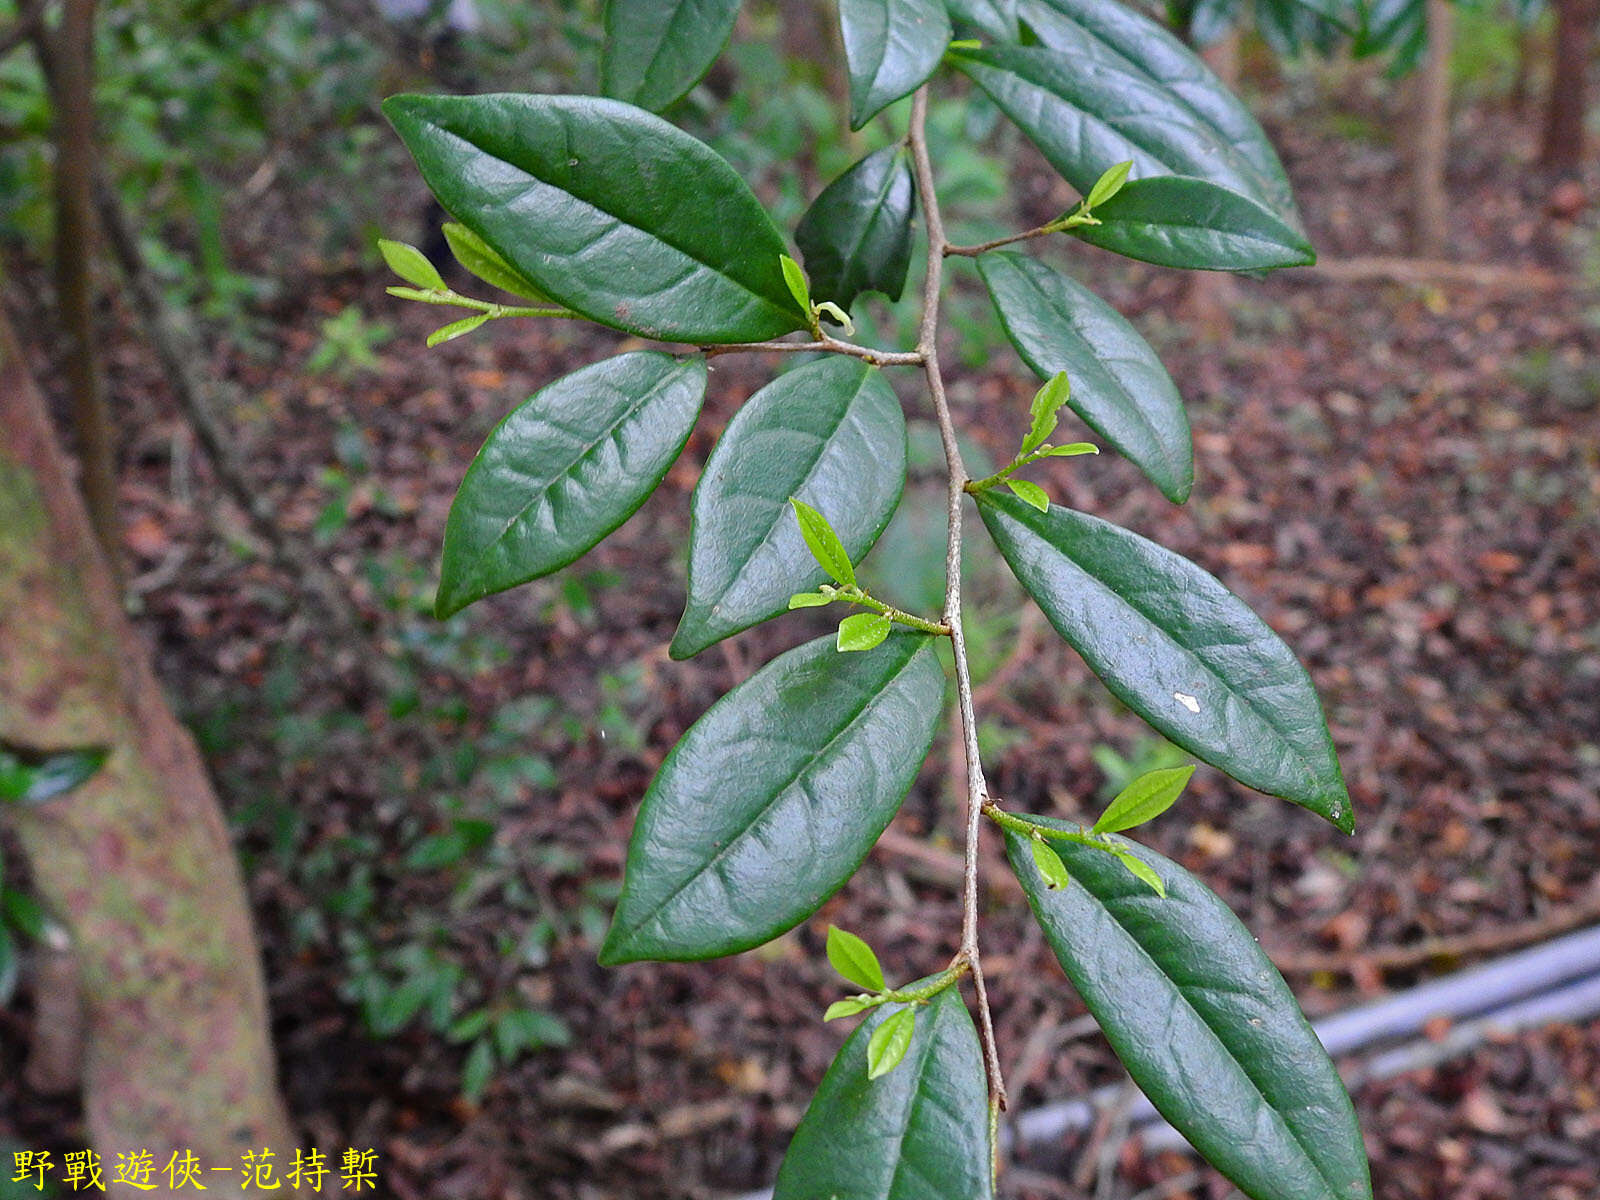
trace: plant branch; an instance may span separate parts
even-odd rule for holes
[[[928,240],[927,265],[917,349],[935,412],[947,465],[947,542],[944,623],[950,627],[967,779],[966,815],[967,819],[963,874],[963,928],[957,960],[969,964],[975,987],[992,1110],[1005,1108],[1006,1094],[980,960],[977,933],[978,903],[978,842],[987,790],[979,751],[972,697],[973,688],[967,659],[961,609],[962,509],[965,486],[970,478],[963,463],[941,373],[937,348],[945,238],[926,137],[929,86],[925,85],[915,93],[908,136]]]
[[[942,254],[946,256],[977,257],[988,251],[1008,245],[1049,235],[1060,231],[1062,227],[1059,223],[1052,222],[1020,233],[969,246],[959,246],[946,243],[942,248]]]
[[[922,366],[926,362],[921,348],[910,352],[888,351],[859,345],[824,335],[821,339],[808,342],[797,342],[776,340],[762,342],[699,346],[699,350],[708,358],[730,353],[759,352],[794,353],[833,353],[860,358],[875,366]]]

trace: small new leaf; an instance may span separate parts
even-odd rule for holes
[[[378,247],[386,263],[395,274],[407,282],[428,290],[445,290],[447,285],[437,270],[420,250],[406,243],[379,238]]]
[[[832,602],[833,597],[817,592],[802,592],[793,594],[789,599],[788,604],[789,610],[824,606]]]
[[[886,986],[884,975],[875,953],[862,938],[830,924],[826,940],[826,955],[837,972],[847,980],[871,992],[882,992]]]
[[[915,1009],[907,1007],[889,1016],[873,1033],[868,1044],[867,1057],[869,1080],[878,1078],[893,1070],[901,1061],[910,1045],[914,1031]]]
[[[791,294],[803,310],[809,313],[814,312],[810,295],[808,282],[802,269],[792,257],[785,254],[780,256],[780,263],[784,280]]]
[[[1043,839],[1035,838],[1029,843],[1035,863],[1050,889],[1064,889],[1070,884],[1070,876],[1059,855]]]
[[[843,652],[872,650],[886,639],[892,628],[892,619],[885,614],[869,613],[858,613],[841,620],[837,635],[837,649]]]
[[[1048,494],[1038,485],[1026,480],[1009,478],[1004,481],[1009,489],[1018,497],[1041,512],[1048,512],[1050,504]]]
[[[1090,210],[1114,197],[1127,181],[1132,165],[1132,159],[1117,164],[1107,169],[1091,188],[1084,200],[1084,208]]]
[[[1158,873],[1146,863],[1128,852],[1108,847],[1107,851],[1113,855],[1129,872],[1152,889],[1158,896],[1164,899],[1166,895],[1165,885]]]
[[[527,299],[549,303],[545,293],[512,266],[480,237],[465,226],[454,222],[446,222],[441,227],[453,255],[463,268],[479,279],[501,290]]]
[[[824,516],[809,505],[791,497],[790,502],[795,512],[804,540],[818,563],[841,585],[853,586],[856,581],[852,564],[837,534]]]
[[[426,343],[429,349],[474,331],[489,319],[489,314],[481,313],[449,324],[433,331],[427,338]]]
[[[857,1015],[882,1003],[882,998],[862,995],[847,998],[832,1003],[825,1012],[823,1019],[826,1022]]]
[[[1147,822],[1167,810],[1176,802],[1196,769],[1190,766],[1152,771],[1134,780],[1115,797],[1092,827],[1093,834],[1119,832]]]
[[[1070,383],[1064,371],[1056,374],[1043,385],[1034,396],[1030,409],[1033,424],[1021,447],[1021,455],[1025,455],[1042,445],[1058,423],[1057,411],[1068,402],[1070,394]]]
[[[1044,446],[1034,453],[1036,457],[1066,457],[1099,453],[1099,447],[1094,444],[1085,442],[1078,442],[1057,446]]]

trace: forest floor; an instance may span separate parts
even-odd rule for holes
[[[825,631],[827,617],[798,612],[680,664],[664,653],[682,600],[688,493],[721,426],[779,363],[719,358],[702,423],[658,494],[615,536],[562,575],[484,602],[443,626],[424,616],[449,500],[481,438],[514,403],[622,340],[569,326],[488,330],[425,355],[420,342],[436,313],[387,305],[375,274],[316,280],[311,300],[275,313],[269,354],[211,346],[208,364],[238,386],[237,442],[285,528],[315,547],[377,630],[381,654],[332,645],[224,503],[139,339],[127,333],[110,353],[115,397],[138,441],[124,447],[127,536],[136,594],[166,677],[209,754],[239,830],[265,950],[284,1088],[292,1111],[318,1145],[373,1145],[394,1196],[451,1200],[723,1197],[764,1185],[844,1031],[819,1019],[841,990],[821,952],[830,921],[869,937],[893,976],[914,977],[944,964],[960,926],[952,863],[960,822],[948,755],[935,751],[885,842],[851,883],[804,925],[761,950],[711,963],[600,969],[595,960],[639,797],[668,747],[713,700],[779,650]],[[1309,1014],[1325,1014],[1476,960],[1447,940],[1600,907],[1600,439],[1600,248],[1592,212],[1549,211],[1548,184],[1530,170],[1532,127],[1475,107],[1456,125],[1451,257],[1507,268],[1495,285],[1286,273],[1195,295],[1181,276],[1076,248],[1049,250],[1098,286],[1157,343],[1188,402],[1198,451],[1193,499],[1172,507],[1115,456],[1055,461],[1043,477],[1056,499],[1135,529],[1194,557],[1259,610],[1305,660],[1322,694],[1361,824],[1354,838],[1205,769],[1147,839],[1216,887],[1281,964]],[[1382,1200],[1585,1200],[1600,1193],[1600,1022],[1498,1040],[1468,1058],[1358,1088],[1355,1095]],[[991,786],[1019,809],[1082,816],[1125,772],[1170,754],[1104,691],[974,549],[974,643]],[[1014,1108],[1079,1096],[1123,1077],[1018,901],[992,839],[986,840],[985,958]],[[1377,116],[1362,135],[1277,96],[1267,114],[1325,261],[1402,252],[1400,168]],[[380,1040],[360,1008],[419,964],[460,968],[446,996],[533,1007],[565,1021],[571,1039],[498,1071],[477,1103],[461,1099],[462,1050],[417,1021]],[[1230,1189],[1180,1154],[1149,1156],[1099,1130],[1006,1177],[1009,1197],[1222,1196]],[[958,419],[978,452],[1007,453],[1033,385],[1008,351],[951,368]],[[867,568],[915,593],[939,586],[938,482],[916,429],[907,517]],[[308,370],[326,320],[354,302],[400,329],[367,370]],[[30,1145],[80,1142],[71,1109],[26,1095],[13,1069],[0,1070],[0,1133]],[[1016,177],[1020,222],[1054,217],[1065,198],[1027,159]],[[15,1063],[27,1034],[27,1005],[0,1015],[0,1063]],[[1447,939],[1437,955],[1394,969],[1384,954],[1427,938]]]

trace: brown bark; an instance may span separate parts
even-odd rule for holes
[[[1586,107],[1586,73],[1593,49],[1594,28],[1600,17],[1600,0],[1555,0],[1556,28],[1553,43],[1552,71],[1540,163],[1548,169],[1565,174],[1577,173],[1583,160]]]
[[[164,1164],[172,1151],[191,1150],[205,1163],[237,1165],[242,1150],[270,1146],[282,1157],[294,1143],[276,1088],[262,976],[250,916],[221,811],[192,740],[166,704],[142,643],[122,612],[116,588],[9,325],[0,315],[0,739],[46,751],[102,745],[112,751],[104,767],[83,786],[47,804],[10,813],[40,898],[67,930],[76,959],[84,1014],[84,1101],[90,1136],[110,1172],[118,1153],[147,1148]]]
[[[99,367],[93,319],[94,296],[92,272],[92,196],[94,161],[93,58],[94,0],[67,0],[48,57],[55,130],[55,267],[59,318],[67,349],[66,372],[70,391],[84,498],[95,533],[116,573],[120,555],[113,432]]]
[[[1450,127],[1450,59],[1454,36],[1454,14],[1451,0],[1427,0],[1427,47],[1423,63],[1407,83],[1406,98],[1411,206],[1412,252],[1420,258],[1445,257],[1449,240],[1449,211],[1446,181]]]

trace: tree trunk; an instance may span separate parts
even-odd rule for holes
[[[1592,51],[1594,27],[1600,16],[1600,0],[1555,0],[1556,20],[1549,99],[1541,155],[1541,165],[1560,174],[1575,174],[1581,166],[1584,148],[1584,126],[1586,115],[1586,73]]]
[[[119,570],[120,538],[117,521],[116,476],[112,427],[99,368],[94,326],[92,185],[94,168],[93,99],[94,0],[67,0],[49,60],[56,152],[54,183],[55,213],[55,268],[59,319],[67,347],[66,373],[72,399],[74,428],[82,471],[82,489],[93,529],[107,555],[114,575]]]
[[[1431,259],[1446,258],[1449,238],[1449,211],[1446,181],[1450,126],[1450,62],[1454,30],[1454,14],[1451,0],[1426,0],[1427,48],[1423,64],[1408,82],[1405,105],[1409,113],[1409,169],[1410,175],[1412,252],[1418,257]]]
[[[294,1144],[277,1091],[258,951],[237,865],[216,798],[192,740],[168,708],[141,641],[121,611],[116,589],[10,326],[0,314],[0,740],[48,751],[101,745],[112,751],[103,768],[83,786],[41,806],[10,811],[39,898],[67,929],[76,959],[84,1022],[84,1102],[89,1131],[110,1182],[118,1154],[148,1148],[163,1167],[173,1151],[192,1150],[203,1163],[238,1167],[242,1150],[270,1146],[282,1160]]]

